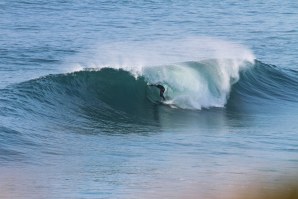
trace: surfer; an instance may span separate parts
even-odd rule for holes
[[[165,101],[166,100],[164,96],[165,88],[165,87],[159,84],[151,84],[148,86],[154,86],[158,88],[159,90],[160,88],[160,97]]]

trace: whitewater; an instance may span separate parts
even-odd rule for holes
[[[283,194],[295,192],[296,185],[288,186],[292,182],[297,182],[298,152],[297,130],[298,92],[297,21],[298,4],[293,1],[280,2],[276,1],[261,2],[203,1],[83,1],[5,0],[0,3],[0,198],[215,198],[242,198],[248,194],[274,192],[285,187]],[[161,101],[158,89],[150,84],[162,84],[165,88],[165,101]]]
[[[89,71],[91,66],[93,70],[99,70],[102,68],[109,68],[120,69],[128,71],[137,78],[142,77],[146,80],[147,84],[162,84],[166,89],[166,95],[168,99],[165,103],[181,108],[188,109],[197,109],[213,107],[224,107],[227,101],[232,85],[238,81],[240,72],[246,68],[253,66],[255,58],[252,52],[247,48],[242,45],[214,38],[206,37],[194,37],[185,39],[178,39],[174,41],[156,41],[146,42],[140,41],[130,42],[126,42],[104,45],[96,48],[96,52],[93,58],[89,57],[84,66],[77,65],[75,70],[84,70],[85,66]],[[149,90],[148,99],[153,102],[160,101],[152,89],[143,88]]]

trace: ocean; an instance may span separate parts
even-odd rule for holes
[[[298,22],[298,1],[236,1],[230,0],[216,1],[174,0],[126,1],[84,0],[0,0],[0,191],[0,198],[187,198],[226,198],[257,187],[273,190],[289,179],[297,180],[298,160]],[[165,88],[165,101],[161,101],[159,89],[149,84],[162,84]]]

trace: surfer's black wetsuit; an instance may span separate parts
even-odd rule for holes
[[[149,86],[154,86],[160,89],[160,97],[165,101],[166,100],[164,96],[165,89],[164,86],[163,86],[159,84],[154,84]]]

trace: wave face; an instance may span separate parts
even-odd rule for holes
[[[232,95],[239,98],[240,97],[245,101],[251,102],[255,102],[259,100],[264,100],[277,101],[281,100],[293,102],[297,102],[298,96],[297,90],[298,82],[298,72],[294,70],[288,69],[282,69],[277,67],[273,65],[269,65],[257,60],[252,68],[244,71],[240,73],[240,81],[234,86]]]
[[[97,119],[103,119],[107,121],[112,121],[116,116],[119,122],[119,116],[125,120],[127,114],[136,116],[141,112],[145,111],[147,102],[145,94],[146,92],[146,83],[143,78],[134,78],[128,71],[106,68],[99,71],[87,70],[72,73],[51,75],[10,86],[3,90],[2,94],[6,97],[12,113],[22,112],[18,115],[24,115],[24,111],[30,112],[30,115],[37,115],[43,117],[67,120],[72,120],[72,117],[77,118],[78,114],[84,118],[93,117],[92,114],[96,114]]]

